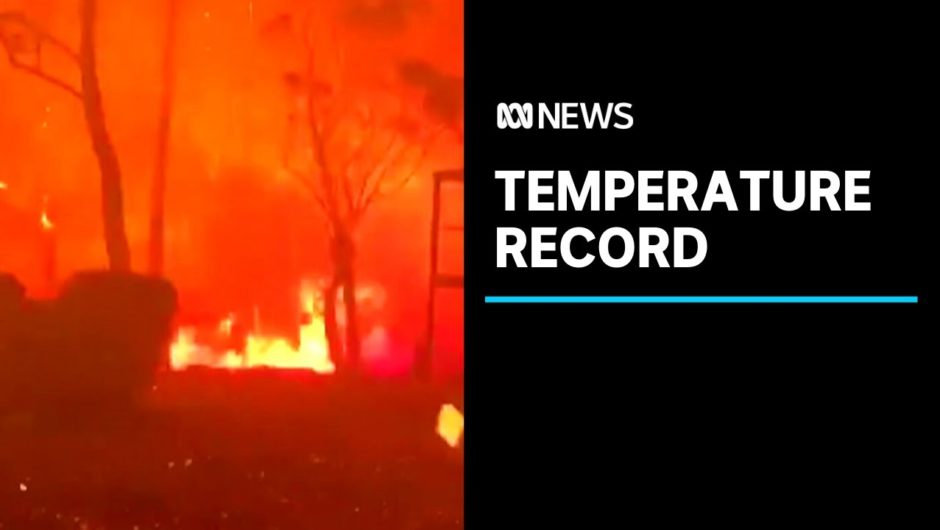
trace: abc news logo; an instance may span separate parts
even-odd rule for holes
[[[552,104],[538,103],[537,107],[530,103],[498,103],[497,108],[497,125],[499,129],[532,129],[535,125],[539,129],[607,129],[611,127],[623,130],[633,127],[633,118],[629,111],[633,106],[629,103],[581,103],[556,103]]]

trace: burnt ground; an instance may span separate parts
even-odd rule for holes
[[[437,411],[445,401],[462,407],[460,387],[431,387],[402,382],[376,381],[342,382],[336,378],[294,373],[196,371],[164,374],[139,411],[108,414],[60,410],[52,414],[6,414],[0,421],[0,529],[28,530],[83,529],[299,530],[310,529],[450,529],[463,527],[463,450],[447,446],[435,433]]]

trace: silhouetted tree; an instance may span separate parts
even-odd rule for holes
[[[427,62],[419,59],[413,59],[402,62],[399,67],[400,74],[405,83],[418,88],[423,92],[423,107],[432,119],[438,120],[454,132],[461,144],[463,140],[464,79],[460,77],[446,74]]]
[[[330,63],[324,49],[316,49],[311,31],[305,29],[302,33],[302,69],[286,73],[284,79],[293,103],[290,119],[293,137],[285,165],[307,189],[326,222],[333,269],[332,278],[324,294],[325,327],[332,357],[339,367],[352,371],[358,367],[361,347],[356,296],[356,235],[364,219],[375,204],[405,188],[418,174],[443,126],[432,122],[404,98],[404,84],[366,82],[361,69],[370,65],[352,65],[353,73],[343,58]],[[340,337],[337,309],[341,294],[344,311],[345,337]],[[331,52],[342,58],[339,42],[331,40]],[[281,17],[272,23],[282,31],[287,22]]]
[[[11,11],[0,13],[0,40],[5,50],[11,66],[65,91],[82,102],[87,127],[99,168],[105,244],[111,270],[130,271],[131,262],[124,217],[122,179],[119,162],[107,128],[98,78],[95,40],[97,15],[97,0],[82,0],[80,7],[80,44],[77,52],[68,44],[49,33],[21,12]],[[75,87],[72,83],[46,71],[43,67],[42,56],[46,48],[64,55],[77,66],[80,72],[80,87]]]
[[[149,269],[151,274],[162,275],[164,268],[165,242],[165,207],[166,179],[172,118],[174,85],[175,81],[175,57],[179,0],[168,0],[167,20],[165,33],[162,70],[163,82],[160,103],[155,174],[153,178],[151,194],[150,241]]]

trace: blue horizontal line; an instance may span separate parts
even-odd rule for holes
[[[485,302],[489,304],[914,304],[918,303],[918,296],[485,296]]]

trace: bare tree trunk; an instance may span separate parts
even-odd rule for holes
[[[342,338],[340,336],[337,314],[337,293],[339,285],[339,278],[334,276],[324,294],[324,326],[330,357],[334,364],[341,370],[343,369],[344,354]]]
[[[361,354],[361,340],[358,323],[358,314],[356,296],[356,287],[355,274],[353,268],[353,257],[351,253],[343,259],[349,260],[346,264],[347,268],[345,280],[343,283],[343,293],[346,322],[346,363],[348,371],[355,373],[359,370],[359,366]]]
[[[80,57],[82,93],[85,118],[100,171],[103,221],[104,226],[106,250],[108,255],[110,268],[117,271],[129,271],[131,267],[129,247],[125,228],[123,202],[123,195],[119,162],[106,125],[97,71],[97,62],[95,46],[96,0],[81,0],[81,30]]]
[[[178,0],[169,0],[162,69],[163,83],[160,105],[156,158],[156,166],[152,184],[151,197],[149,256],[149,272],[156,276],[162,276],[164,271],[165,237],[165,207],[166,177],[168,161],[169,142],[172,123],[172,115],[175,74],[176,29],[178,14]]]
[[[334,362],[339,362],[342,370],[352,374],[358,370],[361,350],[361,340],[359,334],[357,306],[355,297],[356,289],[354,270],[354,244],[346,229],[343,227],[335,230],[331,243],[334,268],[334,278],[333,289],[330,295],[335,301],[337,287],[341,288],[345,320],[345,341],[339,337],[338,329],[334,331],[336,338],[334,342],[342,344],[342,352],[334,357]],[[335,325],[336,306],[331,311],[327,311],[327,320],[332,311]]]

